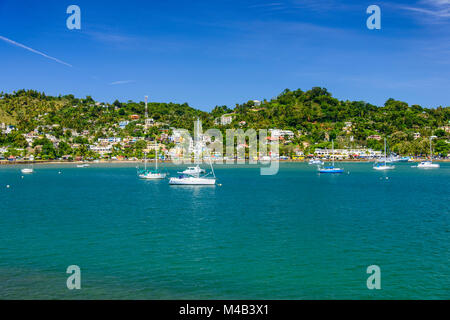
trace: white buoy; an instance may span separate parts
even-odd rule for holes
[[[10,185],[6,185],[6,188],[10,188]]]

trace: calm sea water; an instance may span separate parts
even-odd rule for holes
[[[22,178],[18,167],[0,167],[0,299],[210,299],[450,299],[450,164],[442,164],[438,170],[422,170],[400,163],[393,172],[375,172],[367,163],[343,164],[347,173],[340,175],[318,175],[314,167],[303,164],[285,163],[276,176],[260,176],[257,167],[217,166],[216,173],[222,186],[169,186],[167,181],[141,181],[136,178],[136,169],[131,166],[93,166],[81,169],[72,165],[35,167],[35,174]],[[82,289],[70,291],[66,287],[68,265],[77,265],[81,267]],[[371,265],[380,265],[382,290],[368,290],[366,268]],[[168,166],[174,176],[178,168]]]

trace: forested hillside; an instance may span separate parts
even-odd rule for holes
[[[129,101],[108,103],[96,102],[92,97],[76,98],[72,95],[54,97],[32,90],[21,90],[11,93],[0,93],[0,123],[16,126],[15,132],[0,136],[0,145],[11,145],[24,148],[25,144],[20,135],[35,130],[52,134],[58,138],[64,135],[64,130],[69,129],[79,132],[88,131],[85,139],[90,139],[120,134],[134,136],[152,135],[157,137],[164,128],[185,128],[192,131],[194,120],[200,118],[203,123],[203,128],[217,127],[224,130],[228,128],[281,129],[290,130],[295,133],[295,137],[287,142],[285,148],[309,149],[319,147],[328,147],[331,140],[335,140],[339,147],[361,146],[382,149],[382,141],[367,138],[374,135],[387,137],[392,150],[404,154],[426,153],[428,137],[436,134],[436,151],[440,153],[448,152],[449,148],[447,143],[450,117],[450,107],[438,106],[430,109],[389,98],[383,106],[377,106],[361,101],[341,101],[335,98],[324,88],[315,87],[307,91],[298,90],[292,91],[287,89],[274,99],[259,101],[250,101],[237,105],[233,108],[225,106],[217,106],[209,113],[192,108],[188,104],[162,103],[152,102],[148,104],[149,116],[158,124],[148,132],[144,132],[137,124],[142,123],[145,110],[145,103]],[[121,132],[115,128],[120,121],[129,120],[131,115],[139,115],[139,119],[131,123]],[[220,125],[220,116],[232,117],[231,123]]]

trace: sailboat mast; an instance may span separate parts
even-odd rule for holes
[[[147,131],[147,127],[146,127],[148,115],[148,107],[147,109],[148,101],[148,96],[145,96],[145,117],[144,130],[146,135]],[[147,170],[147,162],[146,153],[144,154],[145,160],[145,170]],[[146,145],[146,150],[147,148],[147,143]],[[145,135],[144,137],[145,140]]]
[[[144,152],[144,170],[147,170],[147,165],[146,167],[147,163],[146,152],[145,154]]]
[[[155,166],[156,172],[158,169],[158,147],[156,139],[155,140],[155,160],[156,158]]]
[[[214,178],[216,178],[212,163],[211,159],[211,155],[209,158],[210,165]]]
[[[197,118],[196,123],[194,137],[194,160],[198,165],[201,161],[200,156],[201,156],[200,147],[200,122],[199,118]]]
[[[386,138],[384,138],[384,149],[385,153],[384,151],[385,155],[385,167],[387,164],[387,160],[386,145]]]
[[[332,165],[334,168],[334,140],[332,140]]]
[[[430,161],[432,161],[432,138],[430,135]]]

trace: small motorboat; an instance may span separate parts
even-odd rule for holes
[[[34,173],[34,169],[32,168],[23,168],[22,170],[21,168],[21,173],[26,174],[30,174]]]
[[[417,166],[419,168],[425,168],[423,169],[432,168],[440,168],[440,165],[438,163],[434,163],[431,161],[422,161],[424,162],[420,162]]]
[[[191,175],[202,174],[206,172],[204,169],[200,168],[200,166],[198,165],[194,167],[189,167],[185,170],[179,173],[186,175]]]
[[[325,163],[319,159],[312,159],[310,160],[309,160],[308,164],[311,165],[322,165]]]

